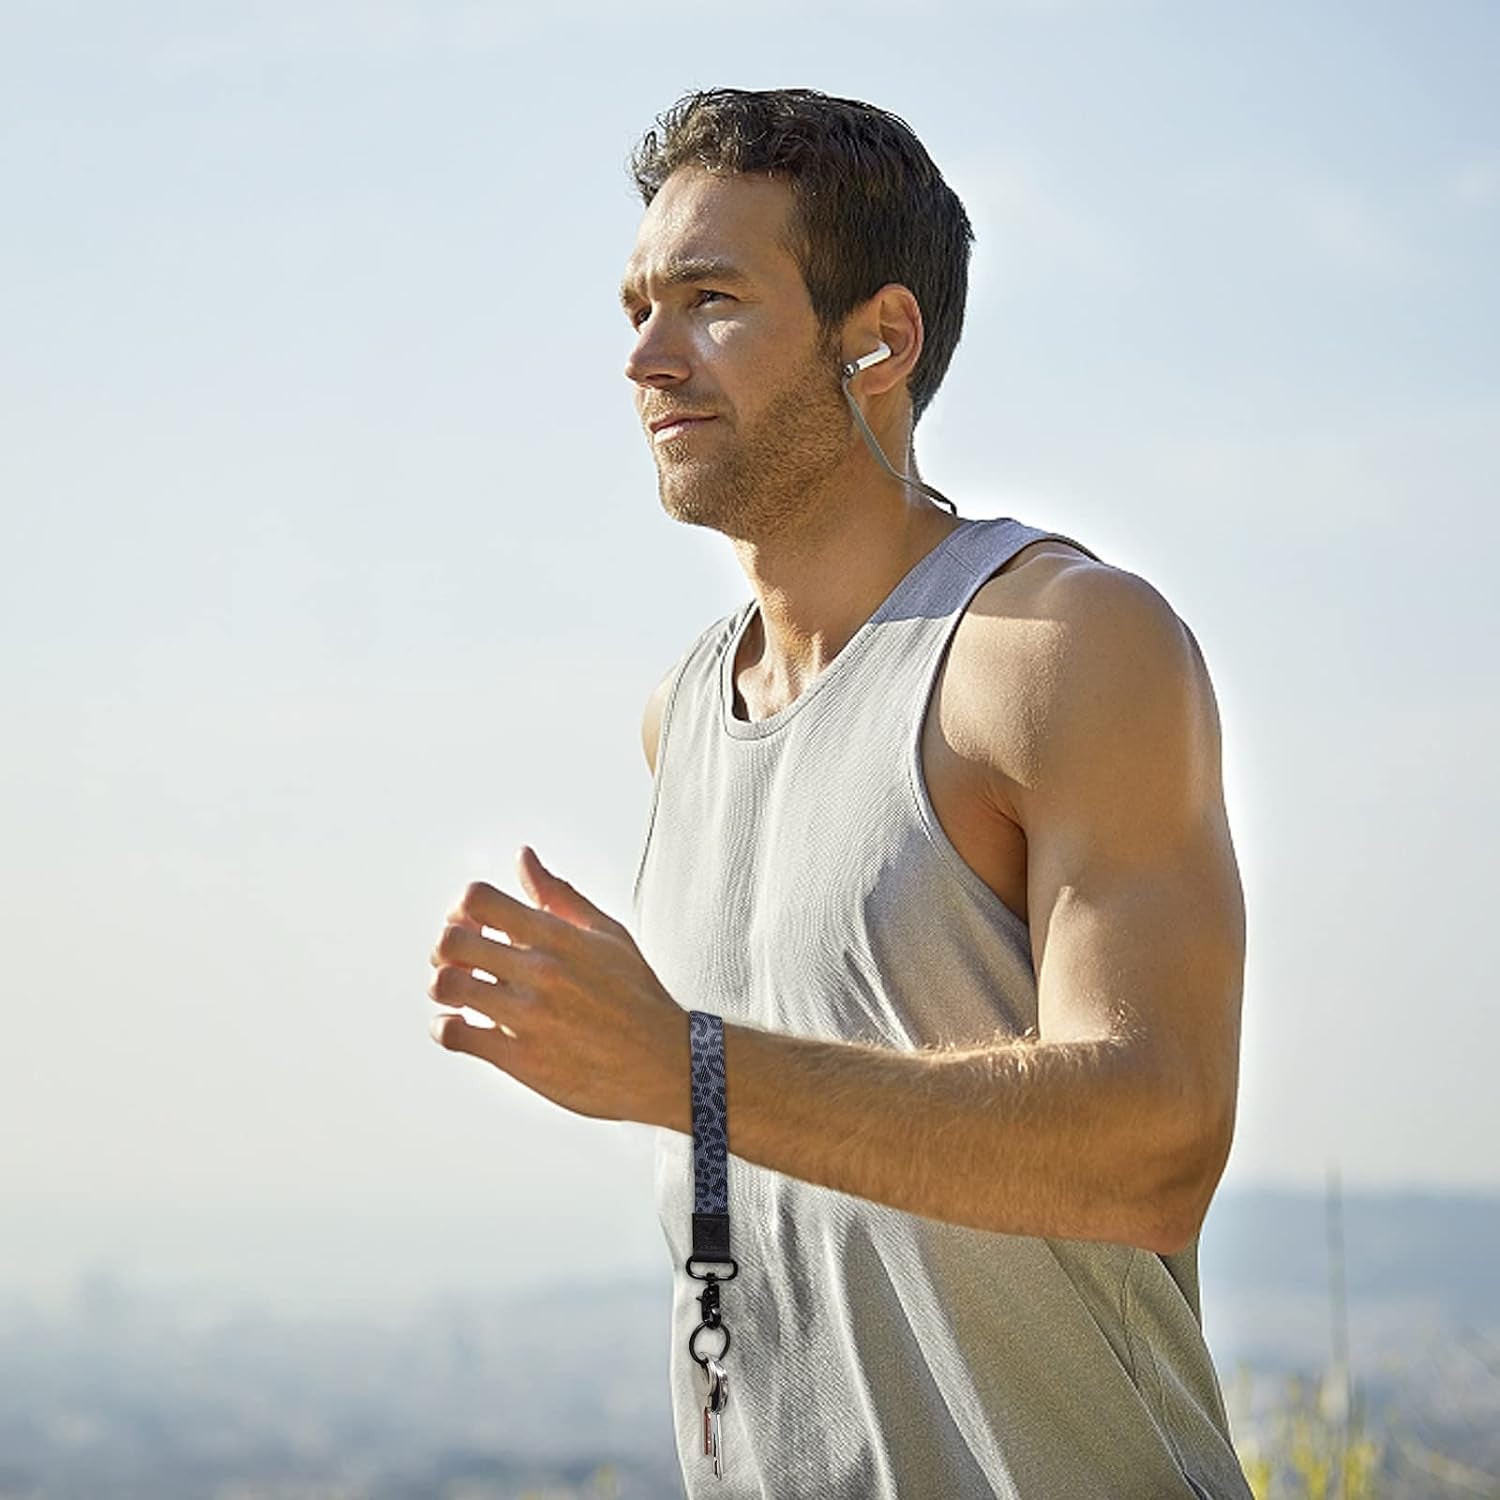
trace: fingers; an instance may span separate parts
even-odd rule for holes
[[[470,884],[460,902],[448,919],[453,924],[474,928],[482,926],[503,932],[517,942],[555,952],[566,952],[577,934],[573,926],[559,917],[520,901],[486,882],[476,881]]]
[[[559,963],[551,955],[537,949],[501,943],[460,925],[446,927],[428,962],[438,971],[429,987],[429,994],[440,1003],[469,1006],[491,1016],[495,1009],[534,999],[554,981]],[[492,977],[494,982],[474,975],[475,970]]]
[[[537,967],[531,960],[539,954],[537,950],[484,937],[477,926],[454,924],[446,927],[428,960],[435,968],[444,964],[453,964],[472,969],[482,969],[502,979],[520,975]]]
[[[508,1063],[512,1062],[517,1044],[515,1033],[499,1023],[493,1028],[476,1027],[457,1014],[443,1014],[432,1017],[429,1026],[430,1034],[445,1050],[470,1053],[508,1071]]]
[[[429,1029],[435,1040],[448,1049],[472,1052],[502,1066],[497,1050],[506,1036],[514,1046],[515,1032],[507,1032],[504,1023],[535,1004],[543,987],[555,980],[558,963],[546,946],[532,946],[535,940],[554,945],[558,934],[546,928],[571,931],[564,922],[525,906],[482,882],[474,882],[447,918],[447,924],[428,960],[436,971],[427,990],[433,1002],[458,1009],[466,1008],[496,1023],[496,1029],[473,1025],[460,1016],[433,1016]],[[483,928],[496,929],[514,940],[506,943],[484,935]]]
[[[496,1023],[493,1027],[475,1026],[456,1013],[431,1017],[428,1030],[446,1050],[470,1052],[510,1072],[521,1063],[518,1050],[543,1017],[533,1013],[519,1032],[510,1027],[545,999],[557,1000],[598,967],[602,958],[613,964],[620,958],[612,943],[598,948],[600,937],[634,943],[627,928],[603,912],[567,882],[549,872],[529,846],[523,847],[519,866],[523,887],[538,904],[532,907],[483,881],[473,881],[446,919],[446,926],[428,960],[436,971],[427,992],[438,1005],[468,1010]],[[503,935],[508,942],[485,936],[486,929]]]
[[[517,868],[524,885],[533,899],[550,911],[558,913],[572,926],[618,938],[629,936],[624,926],[604,912],[568,882],[547,869],[531,846],[523,845],[518,855]]]
[[[467,1007],[498,1023],[535,1004],[536,993],[526,985],[481,978],[462,967],[446,966],[439,969],[428,987],[428,993],[436,1003],[456,1008]]]

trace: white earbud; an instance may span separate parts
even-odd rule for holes
[[[892,351],[886,343],[879,341],[875,350],[855,360],[845,363],[840,370],[845,380],[851,378],[862,370],[891,356]]]

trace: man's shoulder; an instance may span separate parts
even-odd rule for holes
[[[955,631],[944,676],[943,715],[967,755],[995,776],[1002,806],[1013,802],[1005,788],[1034,786],[1060,758],[1099,757],[1100,736],[1140,727],[1141,721],[1212,717],[1212,694],[1203,660],[1191,631],[1162,593],[1141,575],[1087,556],[1069,544],[1049,538],[1028,545],[977,589]]]
[[[1133,637],[1141,633],[1174,636],[1187,630],[1184,622],[1161,592],[1141,575],[1090,556],[1063,540],[1047,536],[1022,548],[977,590],[960,624],[979,648],[1007,635],[1009,647],[1017,634],[1037,645],[1048,639],[1065,639],[1087,645],[1099,645],[1099,637],[1118,637],[1122,631]]]
[[[648,766],[654,776],[662,721],[673,683],[690,658],[702,647],[708,639],[730,629],[747,606],[742,604],[732,611],[719,617],[703,628],[677,659],[666,671],[648,697],[643,713],[642,728],[642,743]]]

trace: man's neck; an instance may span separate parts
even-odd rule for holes
[[[737,539],[734,547],[759,604],[742,642],[737,667],[758,681],[763,699],[787,703],[829,664],[917,562],[964,522],[920,495],[914,495],[890,478],[866,492],[862,509],[845,509],[839,517],[765,540]]]

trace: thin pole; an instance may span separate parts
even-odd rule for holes
[[[1352,1385],[1349,1361],[1348,1321],[1340,1177],[1338,1167],[1330,1164],[1327,1180],[1327,1230],[1330,1284],[1330,1299],[1333,1366],[1332,1374],[1340,1407],[1338,1418],[1338,1500],[1348,1500],[1347,1466],[1352,1399]]]

